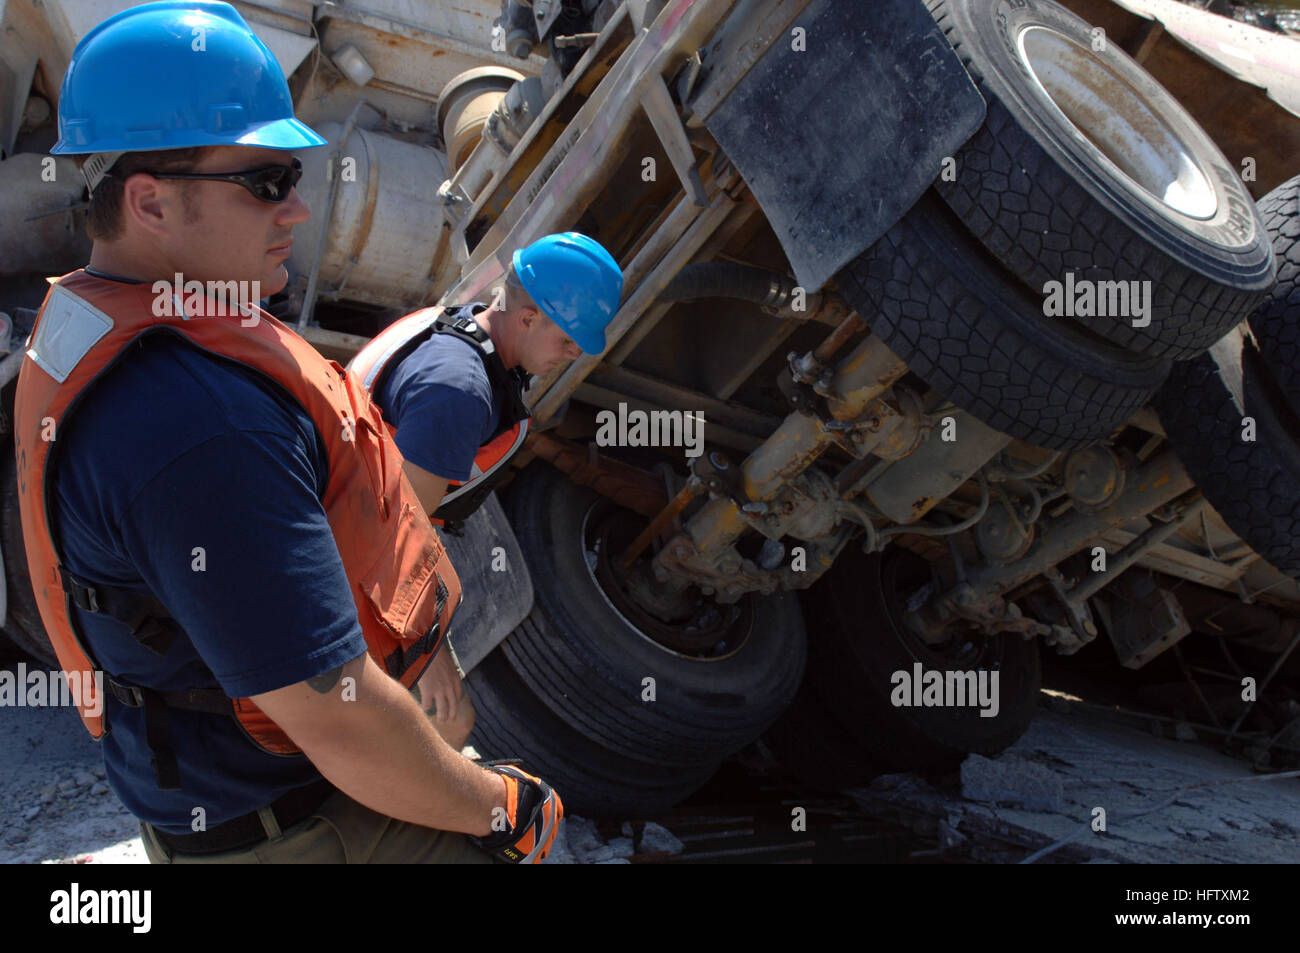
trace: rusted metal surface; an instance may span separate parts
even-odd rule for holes
[[[404,0],[364,0],[360,3],[322,3],[316,16],[323,29],[329,29],[332,49],[349,42],[356,43],[376,70],[378,77],[436,94],[451,78],[465,69],[491,62],[535,75],[544,67],[546,58],[535,52],[524,61],[492,48],[492,22],[500,12],[500,5],[492,0],[434,4]],[[364,43],[366,33],[381,38],[381,42]]]
[[[1193,487],[1193,482],[1171,449],[1166,450],[1129,476],[1125,491],[1115,503],[1096,512],[1076,512],[1063,517],[1042,535],[1039,544],[1027,558],[1005,567],[982,567],[973,571],[970,580],[972,586],[981,591],[1006,592],[1079,551],[1108,530],[1131,521],[1167,504]]]
[[[1300,152],[1300,118],[1271,97],[1271,88],[1289,82],[1291,91],[1285,98],[1293,102],[1299,88],[1300,60],[1285,51],[1295,49],[1297,41],[1266,33],[1182,3],[1161,3],[1161,11],[1149,0],[1061,0],[1062,4],[1094,26],[1104,30],[1107,41],[1118,44],[1131,54],[1143,53],[1142,66],[1183,105],[1229,160],[1230,165],[1240,171],[1247,156],[1254,160],[1255,179],[1244,183],[1256,200],[1296,173],[1294,157]],[[1275,70],[1262,88],[1242,70],[1262,67],[1266,58],[1276,58],[1275,49],[1284,51],[1281,61],[1285,72]],[[1153,40],[1150,20],[1124,7],[1147,9],[1164,20],[1166,28]],[[1170,31],[1174,24],[1166,15],[1197,22],[1183,40]]]
[[[520,191],[530,191],[559,160],[552,152],[554,145],[573,131],[569,126],[579,118],[568,118],[576,112],[581,117],[582,100],[588,100],[617,64],[633,38],[626,7],[621,7],[600,32],[598,39],[564,80],[558,92],[552,96],[540,115],[513,150],[514,160],[479,196],[471,209],[466,210],[461,223],[462,231],[468,222],[499,221],[504,225],[512,225],[521,211],[521,207],[509,208]]]
[[[665,531],[673,521],[703,489],[703,483],[696,478],[688,481],[677,494],[652,520],[620,556],[620,562],[625,568],[630,566],[652,541]]]
[[[587,447],[544,433],[533,432],[525,439],[525,449],[555,466],[577,484],[588,487],[619,504],[648,518],[654,518],[665,506],[666,494],[661,480],[645,471],[596,453],[594,445]]]
[[[1176,517],[1165,523],[1155,525],[1127,545],[1119,552],[1109,558],[1106,571],[1093,574],[1087,581],[1077,585],[1067,593],[1070,599],[1081,602],[1089,598],[1114,580],[1131,566],[1149,549],[1166,539],[1180,528],[1187,521],[1198,517],[1207,503],[1201,498],[1186,506]]]
[[[814,351],[814,357],[819,361],[824,363],[832,359],[842,346],[857,333],[866,328],[866,321],[855,311],[847,315],[837,326],[834,332],[825,339]]]
[[[503,271],[505,255],[546,234],[557,231],[577,220],[595,197],[607,186],[608,179],[622,161],[627,131],[641,116],[639,88],[649,77],[662,75],[702,42],[729,13],[734,0],[676,0],[666,7],[649,30],[636,38],[566,126],[563,138],[547,153],[547,157],[521,185],[501,215],[497,216],[472,254],[462,278],[449,294],[474,296]]]
[[[769,499],[786,484],[814,462],[833,441],[833,435],[816,417],[792,412],[763,444],[743,464],[745,497],[753,502]],[[870,337],[836,368],[831,387],[839,398],[830,402],[830,409],[836,420],[852,419],[872,401],[878,399],[906,370],[905,366],[878,338]],[[711,522],[711,517],[700,517],[698,524],[693,518],[690,530],[693,539],[705,549],[710,547],[702,541],[711,538],[711,531],[704,529]],[[724,524],[735,525],[733,520],[723,520]],[[714,501],[719,505],[735,505],[719,501]]]
[[[894,464],[864,489],[865,494],[881,512],[897,523],[910,523],[919,519],[968,480],[986,463],[1012,441],[1010,437],[988,427],[966,412],[955,409],[948,414],[954,419],[958,439],[945,441],[935,432],[912,454]]]
[[[730,601],[751,590],[769,591],[777,574],[759,569],[749,560],[741,560],[731,544],[767,512],[767,502],[791,487],[826,448],[837,442],[838,433],[829,427],[838,420],[851,421],[880,398],[907,368],[879,339],[871,336],[841,362],[829,378],[830,408],[835,417],[827,422],[811,415],[793,411],[767,440],[742,465],[739,489],[713,498],[689,520],[683,530],[655,559],[660,567],[706,583]],[[882,430],[868,436],[862,452],[889,435]],[[789,518],[800,521],[803,515],[792,511]]]

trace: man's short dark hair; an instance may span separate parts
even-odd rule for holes
[[[504,295],[501,308],[506,311],[517,311],[530,307],[537,308],[536,304],[524,287],[512,263],[506,268],[504,284]]]
[[[87,218],[87,232],[93,240],[114,240],[120,236],[123,228],[122,203],[125,180],[131,175],[144,170],[157,171],[185,171],[190,169],[204,157],[208,147],[191,147],[179,149],[126,153],[113,165],[91,194]],[[191,182],[182,181],[182,203],[187,220],[193,220],[199,213],[193,198]]]

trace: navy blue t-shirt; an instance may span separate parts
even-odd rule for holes
[[[463,483],[468,480],[476,453],[494,434],[506,396],[492,388],[481,354],[473,345],[452,334],[436,332],[388,370],[374,399],[386,420],[397,429],[395,440],[404,458],[434,475]],[[449,309],[449,314],[471,316],[487,309],[485,304],[476,303],[461,309]]]
[[[55,477],[54,523],[67,568],[82,579],[153,593],[186,630],[162,658],[135,643],[124,625],[106,616],[73,610],[99,665],[121,679],[162,690],[207,686],[236,698],[274,690],[334,669],[366,652],[346,573],[320,500],[328,478],[327,454],[306,410],[255,372],[199,350],[170,331],[146,333],[86,394],[58,431],[59,462]],[[198,807],[208,828],[266,805],[284,793],[321,778],[305,755],[269,755],[253,745],[233,717],[170,710],[170,741],[178,759],[182,791],[163,791],[156,786],[141,710],[125,707],[108,694],[103,750],[108,781],[131,812],[164,831],[189,834]]]

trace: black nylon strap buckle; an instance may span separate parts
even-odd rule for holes
[[[122,705],[133,708],[142,708],[144,704],[144,697],[141,689],[136,686],[119,683],[110,676],[105,676],[105,681],[111,693]]]
[[[95,588],[83,584],[69,573],[61,564],[58,568],[63,591],[71,596],[74,604],[85,612],[99,613],[101,609]]]
[[[168,613],[165,606],[156,598],[111,585],[90,585],[77,578],[64,567],[58,567],[63,590],[82,611],[106,615],[125,625],[140,645],[158,656],[165,656],[180,631],[179,626]]]

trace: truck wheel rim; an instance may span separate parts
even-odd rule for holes
[[[922,558],[906,550],[886,554],[879,568],[879,584],[887,618],[886,622],[914,660],[931,668],[949,670],[977,670],[982,668],[993,670],[999,668],[994,640],[971,628],[955,625],[948,640],[941,644],[927,644],[909,628],[904,619],[908,604],[920,589],[929,573],[929,566]]]
[[[1205,221],[1215,216],[1219,203],[1209,176],[1192,151],[1162,116],[1181,107],[1125,54],[1102,55],[1053,29],[1037,25],[1022,29],[1017,39],[1018,54],[1035,81],[1037,90],[1067,124],[1117,172],[1162,205],[1182,215]]]
[[[694,635],[659,622],[638,607],[635,601],[619,583],[619,570],[615,565],[615,557],[641,527],[635,525],[636,516],[596,499],[584,514],[580,529],[583,563],[593,587],[605,603],[637,637],[672,655],[694,662],[718,662],[734,656],[747,642],[753,627],[752,600],[747,597],[735,606],[721,607],[719,624]],[[611,520],[633,520],[631,531],[612,532]],[[717,638],[703,638],[710,631],[717,633]],[[701,649],[700,642],[708,642],[708,646]]]

